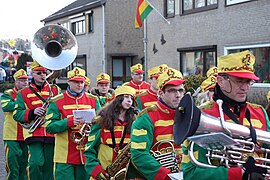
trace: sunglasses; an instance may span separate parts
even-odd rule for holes
[[[40,75],[43,74],[48,74],[44,71],[39,71],[34,74]]]

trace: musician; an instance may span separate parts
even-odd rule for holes
[[[113,163],[117,155],[130,141],[130,136],[131,126],[136,117],[134,110],[136,103],[134,98],[136,93],[135,89],[131,87],[127,86],[119,86],[115,91],[115,99],[101,109],[96,119],[96,123],[92,125],[90,134],[88,139],[87,148],[84,154],[86,157],[86,163],[85,168],[88,174],[92,175],[92,178],[99,179],[104,179],[109,176],[107,171],[106,173],[106,168]]]
[[[111,88],[110,87],[110,76],[108,74],[104,73],[100,73],[96,78],[97,85],[91,91],[92,94],[98,97],[100,102],[101,106],[103,106],[111,101],[115,98],[115,93],[113,89]]]
[[[132,87],[136,90],[136,94],[139,94],[146,91],[146,90],[150,88],[150,84],[144,81],[143,80],[143,72],[144,72],[142,68],[142,66],[140,63],[136,64],[130,67],[131,74],[131,78],[132,78],[130,82],[127,82],[122,85],[127,85]]]
[[[28,161],[28,151],[27,146],[24,140],[22,127],[19,122],[14,121],[13,117],[13,113],[15,105],[15,101],[18,91],[27,86],[28,82],[28,77],[26,71],[20,68],[13,76],[14,80],[15,80],[15,84],[13,88],[7,90],[2,94],[1,99],[2,110],[3,110],[5,116],[3,130],[3,138],[5,147],[6,167],[7,174],[6,179],[9,180],[26,180],[26,169]]]
[[[214,88],[216,84],[216,76],[212,75],[206,79],[201,83],[200,87],[202,91],[202,92],[198,94],[197,99],[198,103],[196,103],[200,105],[204,105],[204,103],[208,101],[213,99],[214,92]]]
[[[84,91],[85,72],[82,68],[75,67],[73,70],[68,72],[68,86],[65,92],[54,97],[51,101],[46,118],[50,122],[46,128],[46,131],[51,134],[55,134],[54,166],[54,178],[60,180],[67,179],[84,180],[82,179],[88,180],[89,178],[84,169],[85,157],[83,154],[87,140],[87,137],[82,138],[80,142],[76,143],[72,133],[77,132],[81,129],[85,122],[81,118],[77,116],[73,116],[73,110],[92,109],[98,110],[100,106],[98,99],[94,96]],[[88,127],[81,131],[88,133]]]
[[[185,92],[184,86],[184,82],[183,77],[181,72],[177,70],[172,68],[168,68],[167,72],[161,74],[157,80],[157,85],[159,89],[158,94],[159,99],[156,104],[145,109],[140,113],[138,117],[135,121],[132,126],[131,141],[131,155],[133,163],[144,176],[147,179],[159,179],[157,180],[169,179],[168,174],[170,174],[171,170],[162,166],[150,153],[152,146],[156,143],[160,141],[173,141],[173,127],[175,112],[178,105]],[[181,147],[174,144],[173,145],[175,149],[176,157],[178,160],[181,155]],[[162,148],[173,148],[167,145],[162,145]],[[180,162],[174,161],[179,164],[175,166],[179,169]],[[154,148],[153,151],[158,150]]]
[[[84,91],[87,93],[92,93],[90,92],[91,88],[90,83],[91,85],[91,81],[86,75],[84,83]]]
[[[213,75],[213,76],[217,76],[218,74],[218,68],[215,66],[212,67],[208,70],[206,74],[207,78]]]
[[[265,111],[262,106],[250,103],[246,101],[248,91],[255,80],[260,80],[254,73],[254,68],[255,58],[253,54],[248,51],[243,51],[243,52],[232,54],[225,56],[219,57],[218,62],[218,70],[217,83],[214,90],[214,98],[202,110],[206,113],[219,118],[220,116],[218,104],[215,102],[219,99],[223,100],[222,108],[224,112],[224,120],[243,125],[249,127],[253,132],[254,128],[266,131],[269,131],[269,121]],[[251,174],[251,179],[263,179],[262,174],[268,171],[264,168],[255,167],[254,159],[250,156],[259,156],[263,155],[255,153],[248,155],[247,161],[243,166],[243,168],[239,166],[228,168],[219,165],[217,168],[203,168],[193,165],[189,158],[187,146],[189,141],[185,141],[182,146],[183,150],[182,168],[183,166],[184,179],[216,179],[214,178],[223,179],[247,179]],[[194,149],[194,153],[198,161],[207,164],[206,153],[208,152],[195,144]],[[252,139],[256,141],[254,133],[251,133]]]
[[[148,81],[150,84],[150,88],[148,89],[144,92],[140,94],[138,94],[136,100],[138,104],[138,109],[142,110],[143,109],[154,104],[158,101],[157,93],[158,89],[157,84],[157,80],[160,74],[161,74],[167,70],[168,68],[169,67],[165,64],[163,64],[152,68],[148,70]]]
[[[28,86],[18,92],[15,104],[15,110],[13,114],[13,118],[18,122],[23,123],[29,123],[35,121],[38,117],[44,118],[46,112],[46,108],[42,106],[50,96],[54,96],[60,93],[60,88],[55,85],[50,85],[46,80],[46,68],[40,65],[37,61],[33,61],[30,66],[31,71],[32,80]],[[52,134],[46,133],[45,129],[46,123],[41,126],[36,128],[36,129],[31,135],[28,131],[30,130],[24,128],[23,133],[24,137],[29,149],[29,159],[27,171],[29,179],[53,179],[53,162],[54,140],[54,135]]]

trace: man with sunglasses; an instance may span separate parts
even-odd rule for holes
[[[262,144],[256,141],[256,136],[255,129],[258,129],[269,132],[270,128],[269,120],[263,107],[259,105],[253,104],[246,101],[248,92],[254,81],[259,79],[254,73],[255,56],[250,51],[243,51],[243,52],[232,54],[225,56],[219,57],[218,62],[218,69],[217,82],[214,91],[213,100],[208,102],[208,106],[205,106],[201,109],[206,113],[215,117],[220,118],[220,113],[218,104],[215,102],[219,99],[223,101],[222,107],[225,121],[228,121],[249,127],[252,142]],[[255,161],[253,157],[264,156],[261,152],[256,152],[248,154],[243,154],[243,156],[247,158],[241,160],[245,161],[242,167],[236,164],[228,168],[223,165],[219,164],[221,162],[216,162],[217,168],[204,168],[196,166],[192,163],[188,155],[188,141],[186,141],[182,144],[183,149],[182,168],[183,166],[184,179],[229,179],[264,179],[263,174],[267,174],[267,169],[261,167],[255,166]],[[194,153],[197,159],[201,163],[208,164],[206,156],[207,150],[204,149],[195,144],[194,149]]]
[[[183,77],[181,72],[172,68],[168,68],[168,69],[165,73],[161,74],[157,80],[158,91],[158,95],[159,99],[155,105],[147,107],[141,112],[132,126],[131,137],[131,158],[135,166],[146,179],[157,179],[159,180],[170,179],[168,175],[169,174],[174,171],[178,172],[180,168],[181,146],[176,146],[173,142],[173,129],[174,119],[175,113],[179,103],[185,92],[184,86],[184,82]],[[151,149],[153,145],[163,141],[168,142],[161,145],[161,147],[170,151],[173,147],[175,150],[175,159],[170,161],[176,165],[170,169],[165,167],[160,164],[158,160],[151,155],[150,151],[157,151],[157,145]]]
[[[130,82],[127,82],[122,85],[127,85],[132,87],[136,90],[136,94],[139,94],[144,92],[148,89],[150,88],[150,84],[144,81],[143,80],[143,76],[144,70],[143,72],[142,66],[140,63],[136,64],[130,67],[131,74],[131,78],[132,78]]]
[[[22,89],[28,85],[28,77],[26,71],[21,69],[14,73],[13,77],[15,81],[14,87],[5,91],[1,97],[1,103],[3,111],[5,114],[4,126],[3,131],[3,138],[5,147],[6,167],[7,174],[6,179],[9,180],[26,180],[26,169],[28,161],[28,151],[26,143],[25,143],[22,131],[23,131],[22,127],[19,122],[14,121],[13,116],[13,112],[15,108],[15,101],[18,91]]]
[[[32,79],[29,85],[18,93],[16,100],[15,110],[13,114],[14,120],[23,124],[25,127],[33,122],[39,118],[45,118],[46,108],[42,105],[46,104],[49,97],[52,97],[60,93],[60,89],[55,85],[50,85],[46,80],[46,68],[41,66],[37,61],[33,61],[30,66]],[[29,129],[24,128],[23,133],[24,137],[29,149],[29,159],[27,171],[28,178],[33,179],[53,179],[53,163],[54,141],[54,135],[52,134],[46,133],[45,128],[46,124],[41,124],[33,133],[29,133]]]

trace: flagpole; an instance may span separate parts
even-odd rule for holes
[[[148,75],[147,72],[148,62],[147,58],[148,60],[147,53],[147,40],[148,42],[147,35],[147,19],[144,19],[144,23],[143,21],[144,25],[144,63],[145,77],[146,82],[147,80]]]
[[[163,20],[169,24],[170,24],[170,21],[167,20],[155,7],[147,0],[145,0],[157,13],[161,16]]]

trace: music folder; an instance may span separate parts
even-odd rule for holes
[[[81,117],[84,124],[85,123],[91,123],[96,115],[95,109],[86,109],[82,110],[73,110],[73,113],[74,117]]]

